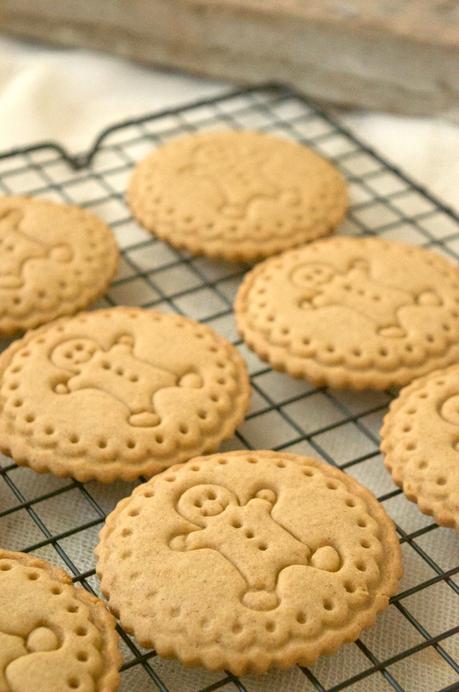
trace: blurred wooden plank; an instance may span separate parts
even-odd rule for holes
[[[271,79],[290,83],[316,98],[345,105],[410,113],[442,113],[453,116],[459,102],[459,0],[93,0],[86,2],[75,0],[3,0],[0,4],[0,31],[60,44],[90,47],[123,55],[144,62],[175,67],[206,75],[228,78],[244,83]]]

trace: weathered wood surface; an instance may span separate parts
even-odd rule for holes
[[[244,83],[271,79],[290,83],[316,98],[339,104],[410,113],[453,113],[459,103],[459,0],[89,0],[0,0],[0,31],[59,44],[90,47],[123,55],[144,62],[175,67],[206,75],[228,78]]]

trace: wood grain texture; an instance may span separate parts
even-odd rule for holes
[[[78,3],[73,0],[40,0],[3,0],[0,7],[0,31],[60,44],[84,46],[120,54],[144,62],[175,67],[201,74],[232,79],[243,83],[270,79],[287,82],[319,99],[346,105],[411,113],[452,113],[457,106],[459,93],[459,3],[449,0],[264,0],[95,0],[90,3]]]

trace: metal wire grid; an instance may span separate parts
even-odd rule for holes
[[[459,689],[458,602],[459,554],[453,531],[439,528],[405,499],[384,470],[378,450],[378,431],[390,397],[387,393],[357,393],[320,390],[272,371],[245,348],[236,334],[232,317],[232,299],[246,267],[194,258],[151,237],[132,220],[122,197],[133,164],[153,147],[185,132],[226,127],[259,129],[300,140],[333,160],[348,178],[353,205],[341,232],[354,235],[374,234],[431,247],[457,260],[459,251],[459,220],[454,213],[367,147],[313,103],[280,85],[263,85],[116,125],[103,132],[87,155],[72,157],[56,143],[45,143],[0,155],[0,192],[37,195],[90,208],[111,224],[123,252],[119,275],[99,305],[132,304],[181,313],[209,324],[239,347],[249,366],[254,394],[251,412],[227,448],[270,448],[316,455],[346,471],[373,490],[396,523],[404,554],[405,575],[399,592],[373,628],[331,657],[321,658],[311,669],[299,668],[239,679],[235,676],[182,668],[178,663],[161,660],[153,651],[143,650],[120,629],[125,660],[122,670],[122,689],[181,692],[221,690],[284,690],[290,692],[309,690],[448,690]],[[8,549],[30,551],[66,568],[82,586],[98,594],[92,553],[101,525],[120,497],[129,493],[135,484],[118,482],[108,487],[36,474],[0,456],[0,544]]]

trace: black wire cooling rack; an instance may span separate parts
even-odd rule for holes
[[[459,678],[459,549],[454,532],[440,528],[417,510],[391,482],[378,451],[378,432],[391,395],[383,393],[320,390],[272,371],[245,348],[236,335],[232,314],[232,299],[246,267],[191,257],[153,238],[134,222],[122,197],[133,164],[155,146],[185,132],[223,128],[255,128],[293,138],[308,145],[335,162],[349,180],[352,208],[340,232],[353,235],[373,234],[430,247],[457,261],[459,250],[459,220],[451,210],[361,142],[334,118],[300,95],[279,85],[264,85],[117,124],[103,131],[88,153],[74,157],[56,143],[48,142],[0,154],[0,193],[36,195],[88,207],[112,226],[122,251],[121,270],[100,305],[128,304],[173,311],[206,322],[237,345],[248,362],[254,394],[250,414],[226,448],[268,448],[317,455],[346,471],[372,490],[395,521],[403,550],[405,573],[400,590],[374,627],[330,657],[324,657],[309,669],[299,667],[240,679],[230,674],[183,668],[179,663],[160,659],[153,651],[143,650],[120,629],[125,660],[122,670],[122,691],[158,690],[176,692],[223,690],[302,692],[308,690],[408,690],[412,692],[457,690]],[[0,546],[33,553],[65,568],[87,589],[99,594],[92,551],[105,518],[120,498],[130,493],[134,484],[118,483],[107,486],[39,475],[0,456]]]

